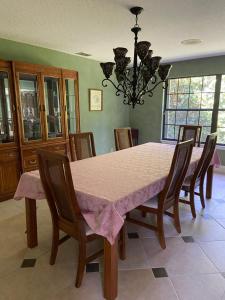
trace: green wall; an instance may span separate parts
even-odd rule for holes
[[[136,108],[130,112],[130,118],[131,126],[134,127],[139,128],[140,132],[140,143],[142,143],[150,141],[159,142],[161,138],[162,123],[163,101],[163,89],[160,87],[158,87],[154,94],[153,98],[147,97],[145,99],[145,104]],[[196,76],[206,75],[225,74],[225,56],[219,56],[217,57],[206,58],[172,63],[173,65],[170,75],[171,78],[175,77]],[[225,165],[225,150],[218,150],[220,153],[220,155],[223,165]]]
[[[121,99],[115,96],[114,90],[112,87],[102,88],[101,83],[103,75],[98,62],[93,60],[87,59],[81,57],[60,52],[30,45],[2,39],[0,39],[0,59],[21,61],[65,68],[75,70],[79,72],[79,90],[80,102],[81,124],[81,131],[93,131],[94,133],[97,154],[106,153],[110,151],[114,146],[114,142],[113,129],[117,127],[126,127],[130,125],[129,116],[129,107],[123,105]],[[89,112],[88,103],[88,88],[103,89],[103,112]]]
[[[133,109],[123,104],[120,98],[115,96],[115,92],[112,87],[102,88],[101,83],[103,76],[99,66],[99,62],[81,57],[30,45],[2,39],[0,39],[0,59],[13,60],[42,64],[59,67],[77,70],[79,73],[79,91],[80,99],[81,131],[93,131],[95,136],[96,149],[98,154],[109,152],[114,148],[114,144],[113,129],[117,127],[125,127],[130,126],[135,128],[139,128],[140,143],[151,141],[159,142],[161,137],[161,131],[163,104],[163,90],[159,86],[152,98],[146,97],[144,106],[138,106]],[[173,67],[171,72],[170,77],[192,76],[218,74],[225,74],[225,55],[216,57],[184,61],[173,63]],[[89,112],[88,107],[88,88],[103,89],[103,112]],[[220,150],[222,161],[225,166],[225,151]]]

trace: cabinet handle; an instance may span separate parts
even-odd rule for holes
[[[15,157],[15,153],[8,153],[8,157]]]
[[[37,163],[37,160],[33,159],[35,160],[29,160],[29,163],[32,164],[32,165]]]
[[[16,106],[13,104],[12,106],[13,112],[16,112]]]

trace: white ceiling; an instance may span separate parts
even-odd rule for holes
[[[80,51],[92,54],[91,58],[103,61],[113,60],[113,54],[112,49],[121,45],[129,49],[128,56],[133,56],[133,33],[129,30],[134,24],[134,16],[130,14],[128,9],[133,6],[142,6],[144,10],[139,18],[139,23],[142,28],[139,39],[151,41],[154,54],[164,57],[164,61],[171,61],[192,58],[225,54],[225,0],[110,0],[0,0],[0,37],[28,43],[73,54]],[[202,44],[196,45],[182,45],[180,41],[191,38],[204,40]]]

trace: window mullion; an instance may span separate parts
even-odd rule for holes
[[[215,87],[214,102],[212,117],[211,128],[211,132],[215,132],[217,129],[218,114],[219,106],[220,95],[221,85],[222,76],[223,75],[220,74],[216,75],[216,83]]]

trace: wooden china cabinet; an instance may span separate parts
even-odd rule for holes
[[[79,132],[80,128],[79,102],[78,79],[78,73],[75,71],[46,66],[30,64],[19,62],[1,62],[0,67],[0,173],[1,178],[0,189],[0,200],[10,199],[15,191],[21,172],[34,170],[38,168],[38,163],[36,153],[37,149],[43,149],[66,154],[68,150],[68,137],[69,133]]]
[[[20,175],[20,160],[18,142],[17,120],[16,115],[16,108],[13,85],[13,79],[10,62],[0,61],[0,201],[12,197],[17,185]]]

